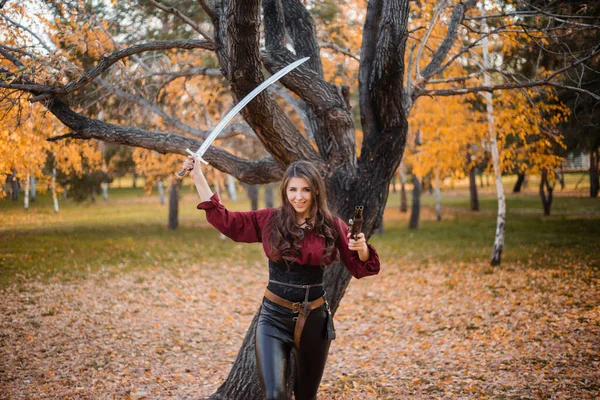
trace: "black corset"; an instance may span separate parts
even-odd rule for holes
[[[275,262],[269,259],[269,280],[290,284],[299,285],[314,285],[323,283],[323,269],[318,266],[303,265],[290,262]],[[279,284],[270,281],[267,287],[270,291],[287,300],[294,302],[301,302],[305,300],[306,289],[291,287]],[[324,295],[323,285],[310,288],[308,300],[312,301]]]

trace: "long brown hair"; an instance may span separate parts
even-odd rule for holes
[[[292,178],[304,178],[308,183],[311,190],[312,202],[309,219],[307,221],[312,227],[313,232],[324,239],[325,243],[324,252],[321,263],[331,264],[339,261],[339,252],[335,246],[338,235],[338,231],[335,226],[335,220],[327,205],[325,186],[324,182],[317,169],[313,164],[301,160],[290,164],[284,175],[280,185],[281,206],[274,214],[269,224],[270,234],[268,242],[272,259],[290,261],[301,254],[301,247],[299,243],[302,239],[303,233],[296,221],[294,209],[288,200],[287,189],[289,182]]]

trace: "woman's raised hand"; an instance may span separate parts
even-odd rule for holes
[[[199,162],[196,162],[196,159],[192,156],[191,155],[187,157],[183,163],[183,169],[186,170],[190,171],[189,174],[194,179],[198,176],[202,174],[201,168],[198,166]]]

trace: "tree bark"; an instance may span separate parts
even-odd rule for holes
[[[542,203],[545,217],[551,215],[551,208],[553,197],[553,185],[550,184],[548,176],[548,169],[543,169],[541,174],[541,178],[539,186],[539,192]]]
[[[14,202],[19,200],[19,194],[20,188],[19,181],[17,177],[16,172],[14,169],[11,177],[10,175],[10,178],[11,198]]]
[[[470,201],[470,207],[471,211],[479,211],[480,209],[478,197],[477,185],[476,180],[476,167],[474,167],[469,170],[469,179]]]
[[[413,193],[412,200],[411,213],[409,223],[409,228],[414,229],[418,228],[419,224],[420,214],[420,205],[421,187],[420,180],[417,176],[413,174]]]
[[[265,207],[268,208],[273,208],[274,206],[274,201],[273,186],[270,184],[268,184],[264,186],[265,201]]]
[[[168,226],[168,230],[174,230],[178,228],[179,223],[178,219],[179,199],[179,191],[181,184],[181,180],[173,178],[170,178],[169,191],[169,203]]]
[[[405,168],[403,163],[401,163],[399,168],[400,170],[400,182],[401,186],[400,191],[400,212],[407,212],[408,209],[406,191],[406,175]]]
[[[525,173],[520,173],[516,176],[518,176],[517,180],[513,189],[513,193],[520,193],[521,189],[522,186],[525,180]]]
[[[598,193],[600,188],[599,171],[600,166],[599,153],[600,153],[599,149],[594,149],[596,150],[590,152],[590,168],[589,172],[590,184],[590,197],[598,197]]]
[[[251,209],[253,210],[257,210],[258,208],[258,185],[247,185],[247,195],[251,202]]]

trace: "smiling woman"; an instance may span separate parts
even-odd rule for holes
[[[324,269],[340,260],[355,278],[378,274],[380,267],[379,258],[374,248],[367,244],[364,234],[360,233],[356,240],[350,239],[347,225],[340,219],[332,215],[327,206],[324,182],[316,168],[310,162],[298,161],[289,165],[281,183],[280,192],[282,205],[278,208],[246,212],[230,212],[221,204],[218,195],[212,193],[201,170],[197,167],[200,163],[189,157],[184,163],[183,168],[190,171],[190,176],[194,179],[201,202],[197,207],[206,211],[207,220],[225,235],[238,242],[262,242],[265,253],[269,259],[269,278],[256,328],[256,359],[261,388],[266,399],[287,399],[286,376],[291,353],[295,352],[295,371],[293,391],[297,400],[312,399],[316,397],[328,354],[330,343],[335,337],[332,318],[323,287]]]

